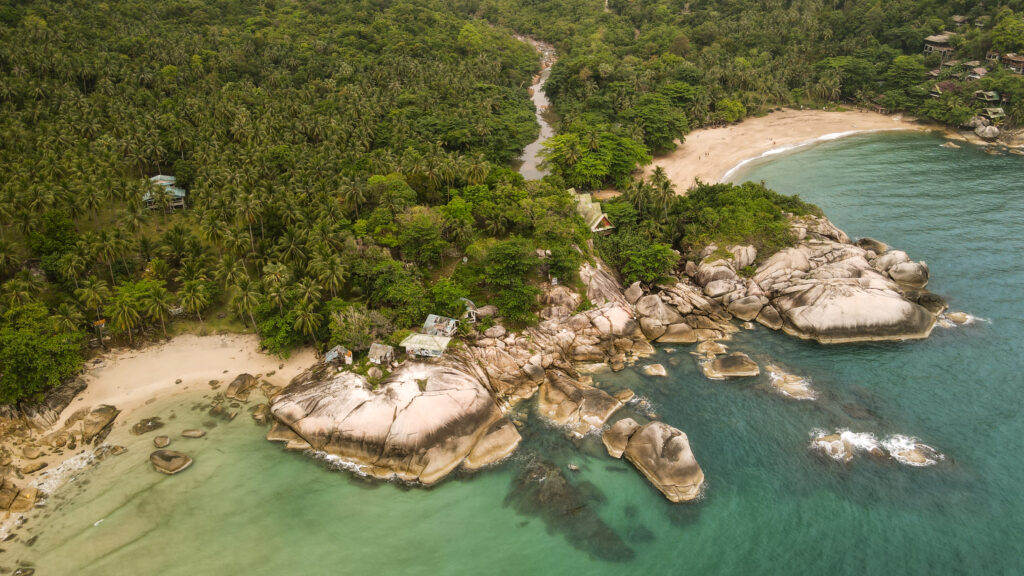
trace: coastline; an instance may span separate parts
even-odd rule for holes
[[[15,466],[19,468],[27,464],[47,464],[42,469],[26,474],[17,482],[19,486],[32,486],[50,493],[65,483],[69,475],[88,466],[101,446],[81,446],[76,450],[47,447],[46,439],[62,430],[69,417],[81,410],[90,410],[106,403],[120,410],[103,445],[114,446],[126,439],[132,426],[149,405],[183,395],[211,393],[210,380],[219,380],[223,389],[240,373],[251,373],[281,388],[315,361],[315,352],[310,348],[299,349],[286,359],[260,352],[258,336],[253,335],[231,334],[204,336],[185,334],[164,342],[139,349],[124,348],[112,350],[87,364],[81,376],[88,387],[73,399],[50,429],[35,434],[30,438],[11,439],[4,443],[13,453]],[[18,446],[24,442],[37,443],[43,450],[38,458],[26,459]],[[20,515],[11,513],[0,522],[0,536],[6,533]]]
[[[655,158],[652,164],[644,168],[645,177],[661,166],[680,193],[694,186],[698,179],[705,183],[717,183],[726,181],[742,167],[756,160],[790,151],[820,142],[838,139],[855,134],[886,131],[927,131],[933,128],[916,123],[915,119],[899,115],[889,116],[861,110],[835,111],[785,109],[760,117],[749,118],[737,124],[722,127],[701,129],[688,134],[685,141],[669,154]]]

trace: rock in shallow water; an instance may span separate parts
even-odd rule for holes
[[[758,365],[747,355],[741,352],[734,352],[728,355],[718,356],[702,364],[702,369],[706,377],[713,379],[722,379],[734,377],[750,377],[759,375],[760,371]]]
[[[460,465],[489,430],[503,416],[490,395],[477,378],[448,365],[407,362],[400,366],[375,389],[361,376],[350,372],[334,373],[321,364],[311,368],[291,382],[274,400],[271,407],[273,415],[313,449],[335,456],[354,465],[363,473],[379,478],[431,484],[437,482]]]
[[[582,436],[601,428],[610,416],[623,405],[620,401],[599,389],[574,379],[559,370],[550,370],[547,374],[547,380],[541,385],[538,403],[538,410],[543,417],[556,425],[569,427],[575,434]]]
[[[180,452],[169,450],[158,450],[150,454],[150,460],[156,471],[170,475],[176,474],[188,468],[193,462],[191,458],[185,454]]]
[[[681,502],[694,500],[699,496],[704,479],[704,475],[691,450],[686,434],[679,430],[661,422],[651,422],[640,427],[630,436],[623,455],[660,491],[672,502]]]
[[[667,376],[667,372],[664,366],[660,364],[653,364],[649,365],[646,365],[641,368],[641,373],[647,376],[662,377]]]
[[[131,433],[135,435],[140,435],[162,428],[164,424],[159,417],[154,417],[150,418],[146,418],[141,420],[131,427]]]
[[[154,438],[153,443],[156,448],[165,448],[171,443],[171,439],[167,436],[162,435]]]
[[[630,438],[633,434],[640,426],[637,422],[630,418],[625,418],[618,421],[602,434],[602,440],[609,454],[614,458],[621,458]]]

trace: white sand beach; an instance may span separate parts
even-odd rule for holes
[[[787,109],[759,117],[749,118],[737,124],[717,128],[701,129],[688,134],[684,143],[667,155],[655,158],[653,163],[644,169],[648,175],[658,166],[662,166],[681,194],[692,187],[698,179],[706,183],[716,183],[727,180],[738,166],[760,157],[782,152],[819,141],[834,139],[857,133],[898,130],[926,130],[930,128],[914,123],[913,119],[901,116],[888,116],[861,110],[837,112],[818,110],[804,110]]]

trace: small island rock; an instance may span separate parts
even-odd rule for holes
[[[176,474],[188,468],[193,462],[190,457],[180,452],[169,450],[158,450],[150,454],[150,460],[156,471],[170,475]]]
[[[650,422],[637,429],[630,437],[623,454],[648,480],[672,502],[690,501],[698,497],[704,480],[704,475],[691,450],[686,434],[679,430],[661,422]]]
[[[760,375],[760,370],[757,364],[748,356],[741,352],[734,352],[728,355],[718,356],[704,363],[702,367],[705,376],[711,379],[721,379],[733,377],[750,377]]]

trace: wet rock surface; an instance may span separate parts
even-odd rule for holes
[[[173,475],[181,472],[189,467],[193,462],[191,458],[183,453],[171,450],[164,449],[153,452],[150,456],[150,461],[156,471],[169,475]]]

